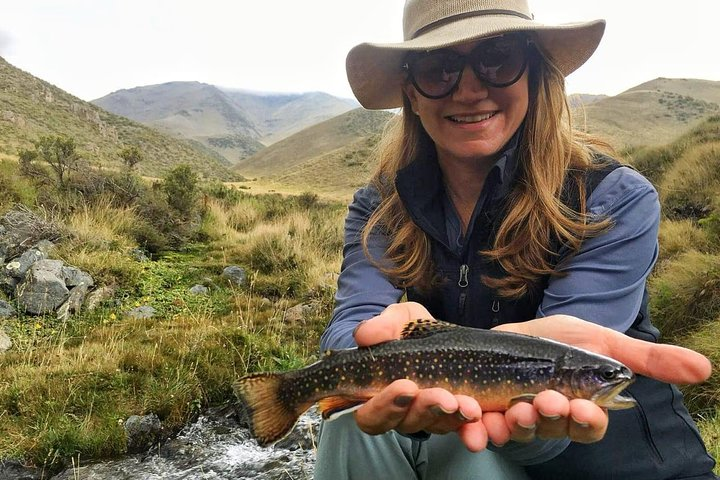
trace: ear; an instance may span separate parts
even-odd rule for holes
[[[403,84],[403,90],[410,102],[412,108],[412,112],[417,115],[418,109],[418,94],[416,90],[413,85],[408,82]]]

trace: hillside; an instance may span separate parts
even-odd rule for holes
[[[328,180],[334,185],[345,185],[352,183],[351,179],[363,175],[364,167],[371,150],[384,126],[392,114],[384,111],[370,111],[358,108],[309,128],[289,137],[242,161],[235,167],[236,171],[244,176],[259,177],[271,177],[292,184],[302,182],[313,187],[325,185]],[[329,167],[326,163],[332,159],[332,164],[343,163],[348,169],[344,174]],[[324,177],[335,177],[334,181]]]
[[[616,96],[601,99],[576,110],[575,120],[579,126],[585,125],[589,132],[599,134],[608,138],[617,148],[664,145],[712,115],[720,112],[720,82],[707,80],[658,78],[632,88]]]
[[[74,138],[81,153],[93,164],[111,168],[119,167],[121,163],[117,153],[123,146],[137,145],[145,155],[145,160],[138,165],[139,173],[150,176],[161,176],[178,164],[187,164],[206,177],[231,178],[227,162],[216,153],[209,150],[201,145],[171,137],[141,124],[111,113],[71,95],[66,92],[11,65],[0,57],[0,154],[14,158],[20,148],[28,148],[42,135],[66,135]]]
[[[310,126],[355,108],[356,103],[323,93],[283,94],[255,93],[234,89],[227,89],[199,82],[170,82],[164,84],[138,87],[114,92],[92,102],[104,109],[178,136],[194,140],[221,155],[231,163],[235,163],[261,150],[268,145]]]

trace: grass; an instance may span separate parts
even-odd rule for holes
[[[246,372],[295,368],[315,360],[323,325],[331,313],[334,273],[339,269],[342,205],[321,203],[311,195],[291,197],[227,194],[224,199],[211,197],[200,231],[204,242],[188,243],[183,249],[164,252],[148,263],[135,260],[129,251],[136,246],[126,232],[138,218],[135,208],[114,206],[109,199],[71,211],[61,219],[71,233],[57,249],[55,255],[90,272],[99,283],[118,286],[115,300],[63,323],[52,316],[9,320],[2,325],[13,339],[14,347],[0,357],[0,458],[21,458],[54,473],[75,458],[103,458],[125,452],[124,420],[131,415],[157,414],[168,434],[178,430],[204,407],[234,400],[231,383]],[[248,285],[232,286],[219,276],[225,266],[234,262],[248,270]],[[158,312],[154,318],[139,320],[127,317],[124,312],[141,305],[150,305]],[[309,306],[303,319],[288,322],[285,311],[300,302]],[[189,295],[189,288],[199,282],[209,287],[208,295]],[[239,219],[240,211],[254,211]]]
[[[97,284],[116,286],[115,298],[96,309],[63,322],[54,317],[22,317],[1,323],[15,343],[12,349],[0,356],[0,458],[20,458],[53,472],[79,458],[103,458],[125,452],[124,420],[131,415],[157,414],[168,434],[179,429],[205,407],[232,401],[231,382],[247,372],[295,368],[315,360],[322,329],[331,314],[336,277],[341,259],[344,204],[328,201],[314,192],[252,194],[230,185],[205,185],[195,214],[182,227],[187,236],[176,248],[154,251],[152,261],[138,261],[131,253],[138,245],[137,224],[153,228],[147,212],[162,218],[172,211],[145,203],[120,203],[111,195],[100,195],[85,203],[68,202],[69,208],[51,212],[54,220],[63,224],[66,234],[53,255],[92,274]],[[709,198],[707,215],[663,219],[660,231],[661,257],[650,282],[652,317],[668,341],[690,347],[707,355],[716,366],[720,360],[716,339],[720,333],[720,245],[717,240],[718,222],[717,196],[719,179],[702,163],[714,161],[713,119],[667,150],[640,150],[628,153],[653,166],[652,155],[663,157],[652,181],[659,186],[666,210],[675,201],[665,188]],[[718,454],[720,377],[716,371],[707,383],[682,388],[711,451]],[[37,204],[41,188],[18,176],[14,164],[0,161],[0,185],[7,185],[11,194],[0,198],[0,211],[7,211],[17,199]],[[247,284],[233,286],[220,276],[224,266],[235,264],[246,268]],[[141,305],[153,306],[158,314],[152,319],[131,319],[124,312]],[[301,319],[288,320],[287,310],[300,303],[309,307]],[[190,295],[189,288],[198,283],[209,287],[208,295]]]

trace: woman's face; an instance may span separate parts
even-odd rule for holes
[[[419,117],[425,129],[435,143],[439,160],[444,161],[479,161],[492,164],[501,148],[505,145],[517,130],[526,116],[529,101],[527,67],[518,81],[511,85],[503,88],[489,87],[477,78],[472,68],[466,65],[456,90],[449,95],[439,99],[426,98],[410,83],[406,84],[405,90],[414,111]],[[451,48],[462,55],[471,52],[478,42],[472,42]]]

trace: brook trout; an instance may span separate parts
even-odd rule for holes
[[[636,401],[618,394],[634,380],[634,374],[624,365],[614,359],[554,341],[515,333],[469,328],[434,320],[418,320],[407,325],[399,339],[367,347],[329,351],[318,361],[304,368],[283,373],[256,373],[243,377],[235,383],[234,390],[254,436],[262,446],[278,441],[290,432],[300,416],[317,401],[324,418],[367,401],[396,379],[411,379],[421,388],[438,387],[475,398],[484,411],[504,411],[517,401],[531,401],[536,394],[547,389],[553,389],[571,398],[588,399],[607,409],[621,409],[633,407]]]

